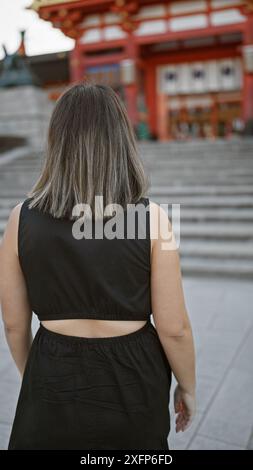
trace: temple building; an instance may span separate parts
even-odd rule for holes
[[[195,0],[191,1],[147,0],[35,0],[30,8],[36,10],[40,18],[50,22],[67,36],[75,39],[75,46],[70,55],[70,81],[75,82],[87,79],[109,84],[118,92],[126,104],[131,120],[135,126],[146,124],[151,136],[162,141],[191,137],[208,137],[227,136],[244,131],[253,132],[253,0]]]

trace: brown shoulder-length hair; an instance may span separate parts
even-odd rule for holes
[[[95,202],[95,196],[103,196],[103,203],[104,207],[109,204],[119,204],[125,208],[130,203],[135,203],[146,194],[149,184],[137,147],[135,135],[124,106],[119,97],[109,86],[91,83],[80,83],[68,88],[57,101],[50,120],[46,156],[43,168],[39,178],[28,194],[32,198],[29,207],[35,207],[58,218],[65,217],[72,219],[72,210],[74,205],[84,203],[89,205],[95,218],[103,217],[102,211]]]

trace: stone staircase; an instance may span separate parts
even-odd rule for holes
[[[253,278],[253,139],[207,142],[141,144],[141,153],[147,171],[150,176],[151,185],[149,193],[150,199],[158,203],[173,204],[180,204],[181,212],[180,253],[183,273],[187,275],[218,276],[241,278]]]
[[[25,199],[27,193],[36,180],[42,165],[41,152],[35,151],[28,148],[20,149],[19,155],[9,161],[1,162],[1,159],[5,161],[5,157],[0,156],[0,240],[3,234],[10,211],[17,203]]]
[[[253,278],[253,139],[207,142],[203,141],[184,143],[140,143],[140,152],[151,181],[149,195],[150,199],[158,203],[169,204],[180,204],[181,212],[180,254],[183,274],[188,275],[235,277],[236,278]],[[26,193],[35,181],[41,166],[41,154],[27,149],[25,154],[6,164],[0,165],[0,239],[1,237],[11,208],[18,202],[24,199]]]

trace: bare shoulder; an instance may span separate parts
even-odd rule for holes
[[[150,200],[150,213],[151,211],[153,215],[160,216],[161,218],[166,220],[169,221],[168,214],[167,212],[163,206],[165,206],[165,203],[164,205],[155,203],[155,202]]]
[[[9,215],[9,216],[5,229],[2,241],[2,245],[3,244],[9,247],[13,247],[14,248],[16,253],[17,253],[17,237],[19,221],[20,213],[23,203],[24,202],[20,202],[14,207],[12,209]]]
[[[151,233],[154,234],[156,233],[155,229],[158,229],[157,225],[159,225],[161,229],[165,230],[164,234],[167,231],[171,231],[171,223],[166,210],[163,206],[154,202],[150,200],[150,215]]]
[[[175,239],[174,237],[172,225],[170,220],[166,209],[166,205],[163,206],[152,201],[150,201],[150,236],[153,249],[154,245],[165,240],[170,243],[170,249],[176,249]]]
[[[9,227],[11,224],[12,228],[15,224],[17,227],[19,220],[20,213],[23,203],[22,201],[12,208],[12,209],[10,213],[9,218],[7,224]]]

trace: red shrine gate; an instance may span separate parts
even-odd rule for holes
[[[49,21],[66,35],[76,40],[76,44],[71,56],[71,77],[73,82],[89,78],[109,84],[120,94],[125,102],[133,124],[147,120],[152,134],[162,140],[188,137],[211,137],[227,135],[233,132],[240,132],[243,125],[252,126],[253,118],[253,0],[195,0],[191,1],[127,0],[35,0],[32,5],[42,19]]]

